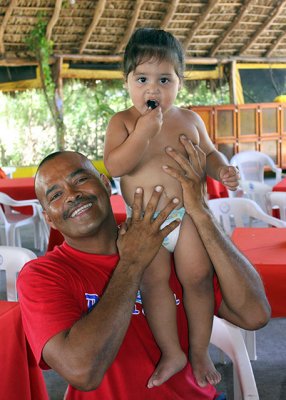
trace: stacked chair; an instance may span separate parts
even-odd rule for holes
[[[266,201],[269,213],[272,213],[274,209],[278,210],[279,218],[284,221],[286,221],[286,192],[268,192],[266,196]]]
[[[281,180],[282,174],[282,169],[277,167],[272,159],[266,154],[261,152],[255,151],[243,151],[236,154],[232,157],[230,161],[231,165],[235,166],[239,169],[242,181],[257,181],[265,184],[264,173],[265,167],[270,168],[275,174],[277,184]]]
[[[282,227],[286,228],[286,218],[282,218],[285,214],[286,204],[286,193],[282,196],[276,192],[272,192],[272,187],[264,179],[264,172],[266,166],[275,173],[275,184],[281,180],[282,170],[276,166],[272,159],[266,154],[256,151],[244,151],[234,155],[230,161],[230,164],[236,166],[239,170],[241,178],[239,188],[236,192],[231,193],[229,198],[209,200],[208,203],[210,209],[226,233],[230,236],[235,227],[253,226],[258,227],[266,226]],[[257,359],[255,332],[246,331],[242,330],[247,349],[251,360]],[[282,220],[272,217],[272,205],[281,207],[281,219]],[[281,199],[278,205],[278,198],[284,197],[284,203]],[[284,212],[282,205],[284,204]]]
[[[25,248],[10,246],[0,246],[0,271],[3,270],[6,272],[6,285],[7,301],[17,301],[18,299],[16,287],[16,282],[19,271],[21,270],[25,263],[33,259],[37,258],[36,254],[30,250]]]
[[[4,193],[0,192],[0,223],[4,229],[5,243],[1,243],[10,246],[17,246],[21,247],[21,236],[20,228],[26,226],[32,226],[34,231],[34,245],[35,249],[44,250],[48,242],[49,229],[43,217],[40,203],[36,200],[16,200]],[[32,208],[32,215],[27,215],[19,211],[24,207],[28,206]]]
[[[262,209],[265,212],[272,215],[272,209],[270,208],[269,195],[272,191],[272,186],[282,180],[282,169],[277,167],[271,157],[264,153],[256,151],[243,151],[233,156],[230,161],[230,164],[239,168],[241,178],[239,189],[230,197],[245,197],[254,200]],[[273,185],[264,179],[265,167],[275,173],[275,180]]]

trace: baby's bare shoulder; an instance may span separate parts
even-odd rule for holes
[[[177,108],[178,111],[181,115],[182,116],[189,119],[189,121],[195,123],[195,124],[199,123],[201,119],[199,115],[195,112],[189,109],[185,108]]]
[[[116,121],[125,121],[131,118],[131,114],[130,109],[126,109],[118,112],[111,117],[111,120]]]

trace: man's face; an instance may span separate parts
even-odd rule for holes
[[[108,193],[97,172],[89,160],[79,154],[71,152],[64,152],[49,160],[41,166],[36,178],[36,193],[43,207],[46,220],[53,228],[57,229],[67,238],[78,238],[91,237],[112,214]]]

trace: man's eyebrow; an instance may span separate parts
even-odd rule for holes
[[[49,194],[56,189],[57,189],[58,185],[54,184],[56,185],[54,185],[48,189],[47,189],[45,194],[47,198]]]
[[[68,177],[71,178],[75,177],[75,176],[84,172],[86,172],[86,169],[82,168],[80,168],[76,170],[71,173]]]

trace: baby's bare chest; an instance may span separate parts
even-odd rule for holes
[[[166,154],[165,148],[169,146],[183,154],[186,155],[185,149],[181,143],[180,138],[181,135],[185,135],[189,139],[195,144],[199,144],[199,135],[195,127],[183,127],[185,126],[177,127],[173,127],[170,123],[171,126],[163,127],[159,133],[150,139],[148,149],[145,153],[143,157],[142,162],[147,162],[148,160],[152,160],[156,159],[160,160],[165,158],[170,159]]]

